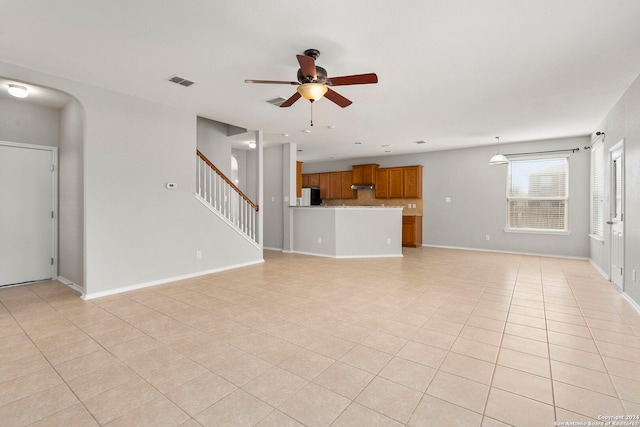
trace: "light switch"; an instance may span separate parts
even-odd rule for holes
[[[450,203],[451,202],[451,198],[450,197],[446,197],[445,200],[446,203]]]

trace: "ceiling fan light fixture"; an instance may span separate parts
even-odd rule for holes
[[[15,84],[9,84],[8,93],[15,97],[22,98],[24,98],[28,96],[28,88],[24,86]]]
[[[325,85],[318,83],[304,83],[298,86],[297,91],[303,98],[312,102],[316,101],[323,97],[329,89]]]

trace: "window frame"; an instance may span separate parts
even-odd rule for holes
[[[591,145],[590,161],[590,217],[589,236],[599,241],[604,241],[604,209],[605,205],[604,192],[604,178],[605,162],[604,141],[600,139]],[[599,177],[595,172],[599,166]],[[599,198],[598,203],[594,202],[597,195]]]
[[[569,186],[570,175],[570,154],[551,154],[543,155],[541,154],[537,155],[514,156],[513,155],[508,157],[509,162],[508,167],[506,181],[505,219],[506,223],[504,231],[508,233],[540,234],[559,235],[571,235],[569,219],[570,185]],[[510,191],[512,184],[512,170],[513,162],[526,161],[551,160],[554,159],[564,159],[566,168],[565,180],[566,190],[565,196],[560,196],[544,198],[526,197],[514,197],[510,196]],[[560,200],[564,201],[564,229],[523,228],[513,227],[510,224],[509,206],[511,200]]]

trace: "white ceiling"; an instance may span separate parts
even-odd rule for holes
[[[317,4],[290,0],[216,0],[202,1],[130,0],[54,1],[2,0],[3,23],[0,27],[0,60],[193,111],[201,116],[253,130],[263,129],[267,146],[287,142],[297,142],[301,161],[311,161],[427,151],[492,144],[499,134],[503,143],[590,134],[640,72],[640,0],[326,0]],[[295,80],[298,65],[295,56],[310,47],[322,51],[317,63],[334,76],[376,72],[380,81],[377,85],[343,86],[334,89],[354,102],[344,110],[324,98],[314,104],[314,128],[309,127],[310,104],[302,99],[289,108],[279,108],[264,102],[278,96],[287,98],[294,93],[295,86],[245,84],[243,79]],[[175,74],[197,82],[187,88],[166,81]]]

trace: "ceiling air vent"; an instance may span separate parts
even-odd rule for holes
[[[278,107],[282,105],[286,100],[286,99],[282,97],[279,97],[265,101],[268,103]]]
[[[179,76],[174,76],[168,79],[171,82],[179,84],[186,87],[190,86],[194,84],[194,82],[186,79]]]

